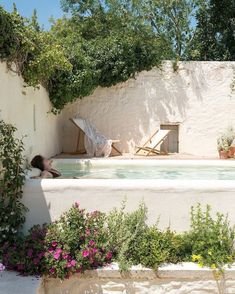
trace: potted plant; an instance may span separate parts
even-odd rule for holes
[[[220,136],[217,140],[217,146],[220,158],[222,159],[233,158],[235,149],[233,145],[233,143],[235,139],[235,134],[232,128],[230,128]]]

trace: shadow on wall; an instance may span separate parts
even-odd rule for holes
[[[29,210],[26,215],[26,221],[24,225],[23,230],[24,233],[28,231],[34,224],[39,224],[41,225],[46,223],[50,223],[52,220],[50,214],[51,203],[47,203],[45,198],[44,193],[42,186],[42,181],[46,181],[45,180],[35,179],[29,179],[31,180],[27,180],[24,186],[23,191],[23,197],[22,201],[23,203]]]
[[[214,65],[196,62],[179,63],[179,68],[177,72],[173,72],[172,63],[166,62],[162,70],[154,69],[148,72],[142,72],[135,79],[131,79],[126,82],[110,88],[98,88],[93,95],[85,98],[70,106],[65,114],[65,140],[64,151],[74,151],[76,144],[77,133],[72,124],[67,121],[69,117],[74,116],[78,113],[81,117],[89,119],[99,131],[108,137],[114,139],[120,139],[119,148],[122,152],[133,152],[136,145],[144,143],[150,136],[155,131],[159,128],[160,124],[173,123],[184,123],[189,115],[191,104],[199,104],[203,101],[204,93],[213,87],[210,83],[211,80],[220,79],[215,72],[221,73],[223,69],[218,69],[218,65]],[[196,117],[200,119],[200,112]]]

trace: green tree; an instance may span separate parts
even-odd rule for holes
[[[39,32],[40,30],[40,26],[38,22],[37,11],[38,10],[34,9],[33,12],[31,19],[31,24],[35,30]]]
[[[188,56],[189,59],[200,60],[235,60],[235,0],[207,0],[201,2],[198,10],[196,14],[197,26],[196,25],[195,35],[189,49]]]
[[[104,14],[112,15],[114,26],[117,15],[127,27],[131,27],[139,32],[143,32],[147,30],[151,31],[156,38],[164,41],[164,44],[167,44],[167,51],[164,45],[164,50],[166,50],[165,58],[176,58],[180,59],[183,55],[192,36],[193,28],[191,24],[191,19],[195,10],[196,0],[148,0],[144,1],[126,0],[112,0],[102,1],[92,0],[88,1],[72,0],[62,0],[62,6],[65,11],[69,11],[80,18],[85,18],[92,15],[97,17],[103,17]]]

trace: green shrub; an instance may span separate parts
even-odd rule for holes
[[[21,203],[22,193],[22,187],[25,181],[25,159],[23,155],[24,148],[22,140],[15,138],[16,127],[15,127],[0,120],[0,245],[7,241],[14,241],[18,233],[18,231],[22,226],[25,220],[26,207]]]
[[[223,269],[224,265],[231,264],[234,260],[235,255],[234,248],[234,244],[235,232],[234,228],[230,224],[227,217],[220,213],[217,213],[215,219],[211,215],[211,209],[208,205],[204,212],[199,203],[196,208],[192,208],[191,213],[191,229],[188,233],[185,241],[188,247],[191,246],[192,256],[192,260],[199,263],[200,266],[207,266],[213,269]]]
[[[144,233],[141,241],[138,247],[138,254],[135,263],[139,263],[145,266],[150,268],[157,269],[161,264],[166,263],[175,263],[179,262],[183,260],[183,241],[181,237],[168,229],[165,231],[160,231],[157,227],[153,226],[155,227],[150,227],[146,229]]]
[[[144,204],[140,204],[139,208],[133,212],[129,213],[125,212],[125,205],[123,202],[121,209],[114,209],[107,217],[107,230],[109,238],[108,237],[109,246],[114,254],[114,258],[119,264],[121,270],[126,271],[132,265],[138,254],[138,245],[141,241],[142,237],[144,233],[147,228],[146,220],[147,216],[147,210]]]

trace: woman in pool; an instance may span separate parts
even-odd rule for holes
[[[41,170],[40,178],[56,178],[62,175],[61,174],[59,171],[58,171],[52,168],[52,160],[45,158],[40,155],[38,155],[34,157],[31,162],[32,167],[37,168]]]

